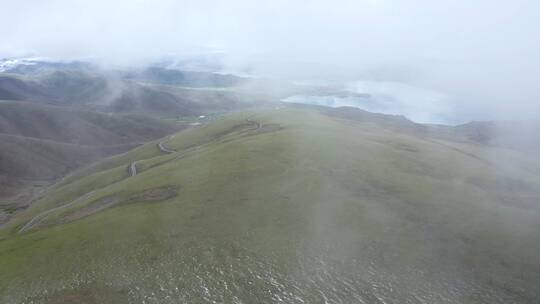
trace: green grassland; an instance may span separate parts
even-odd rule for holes
[[[131,114],[127,115],[106,114],[73,108],[61,107],[22,101],[1,101],[0,109],[0,226],[4,223],[13,212],[27,206],[49,186],[75,169],[111,155],[127,151],[145,142],[173,133],[186,127],[147,116]]]
[[[133,148],[133,144],[104,146],[94,146],[71,144],[35,138],[0,134],[0,226],[6,219],[2,219],[2,211],[12,214],[14,210],[25,208],[39,193],[69,172],[77,168],[111,155],[126,151]]]
[[[156,141],[74,172],[28,209],[17,214],[0,233],[0,303],[206,303],[490,303],[533,303],[540,297],[540,205],[540,161],[514,151],[450,141],[419,135],[365,119],[353,120],[327,115],[316,109],[285,107],[278,110],[261,110],[231,114],[206,125],[177,133],[165,142],[166,146],[179,152],[171,154],[160,152]],[[76,203],[52,211],[32,228],[19,233],[22,227],[40,213],[72,202]],[[129,177],[127,166],[136,161],[138,175]]]

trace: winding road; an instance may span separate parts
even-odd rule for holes
[[[67,208],[77,203],[82,200],[89,198],[94,192],[100,189],[96,189],[83,195],[68,203],[40,213],[34,217],[29,221],[20,229],[19,229],[18,233],[22,233],[31,229],[40,223],[47,218],[47,216],[54,212],[62,209]],[[161,152],[171,154],[180,152],[170,149],[164,146],[165,142],[168,141],[174,137],[174,135],[171,135],[164,140],[159,142],[157,145],[158,148]],[[137,161],[129,163],[128,172],[131,178],[132,177],[138,174],[136,166]],[[246,122],[257,125],[254,130],[259,130],[262,126],[262,124],[256,121],[250,119],[246,119]]]
[[[79,197],[67,204],[60,206],[54,208],[43,212],[35,216],[20,229],[19,229],[18,233],[22,233],[32,228],[43,221],[50,214],[56,211],[61,209],[66,208],[75,204],[81,200],[85,199],[91,196],[96,190],[89,192],[84,195]]]
[[[171,154],[176,153],[178,152],[176,151],[165,147],[165,142],[168,141],[174,137],[174,135],[167,137],[165,140],[161,141],[157,144],[156,145],[160,152]],[[137,166],[137,161],[133,161],[135,162],[131,162],[128,168],[129,175],[132,177],[138,174],[137,169],[136,164]]]
[[[134,176],[138,173],[137,172],[136,162],[131,162],[128,169],[130,176]]]
[[[163,141],[160,141],[157,145],[158,149],[162,152],[172,154],[172,153],[176,153],[177,151],[170,149],[164,146],[165,142],[166,141],[168,141],[173,138],[173,136],[169,136],[166,140]]]
[[[247,120],[246,118],[246,122],[250,123],[251,124],[256,124],[257,127],[254,129],[256,130],[260,129],[262,125],[257,121],[252,120],[248,118]]]

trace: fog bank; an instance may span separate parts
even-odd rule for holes
[[[149,0],[127,1],[7,0],[2,3],[4,13],[0,23],[0,57],[33,55],[57,58],[91,58],[110,65],[140,65],[158,60],[164,56],[183,57],[199,54],[218,54],[224,69],[297,80],[340,82],[370,82],[393,83],[437,94],[462,120],[495,118],[514,119],[535,119],[540,112],[539,105],[540,90],[537,85],[540,75],[540,3],[533,0],[503,1],[433,1],[421,0],[311,1],[295,2],[285,1],[209,0],[195,1]],[[424,107],[424,101],[420,100],[412,107]]]

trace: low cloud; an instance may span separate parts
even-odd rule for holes
[[[438,94],[464,119],[507,118],[535,119],[539,115],[540,42],[540,2],[532,0],[502,1],[475,1],[379,0],[293,1],[201,0],[197,1],[149,0],[127,1],[7,0],[2,3],[3,16],[0,22],[0,57],[34,55],[58,58],[91,58],[112,65],[141,65],[166,56],[186,56],[195,54],[220,52],[226,69],[297,80],[340,82],[362,81],[367,82],[397,83]],[[419,99],[417,107],[431,107]]]

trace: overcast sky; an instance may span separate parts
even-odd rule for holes
[[[0,20],[0,57],[30,54],[59,58],[93,57],[113,64],[140,64],[167,55],[178,55],[220,50],[225,52],[228,65],[233,69],[251,67],[255,72],[299,79],[373,81],[398,82],[440,94],[459,113],[473,117],[478,113],[488,113],[504,117],[536,118],[540,112],[540,1],[536,0],[452,0],[350,0],[305,1],[281,0],[264,1],[230,0],[225,1],[207,0],[188,1],[180,0],[91,0],[0,0],[2,13]]]

